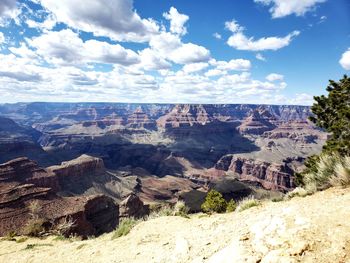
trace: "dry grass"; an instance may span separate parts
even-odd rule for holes
[[[350,158],[349,156],[345,156],[347,157],[342,158],[340,162],[335,165],[335,168],[333,176],[330,177],[329,181],[332,186],[340,186],[344,187],[350,185]]]
[[[323,190],[328,188],[332,186],[340,186],[345,187],[350,185],[350,157],[348,156],[342,157],[336,154],[331,155],[322,155],[319,161],[316,165],[316,172],[311,172],[305,175],[304,178],[305,188],[307,192],[315,192],[319,190]]]
[[[240,212],[248,209],[252,207],[258,206],[262,203],[260,201],[251,196],[246,198],[245,198],[240,201],[238,205],[238,211]]]
[[[308,195],[308,193],[304,188],[298,187],[296,188],[292,191],[288,192],[285,196],[285,199],[291,199],[297,196],[300,197],[304,197]]]

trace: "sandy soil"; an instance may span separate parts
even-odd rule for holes
[[[105,262],[196,262],[262,262],[314,262],[321,263],[350,262],[350,189],[331,189],[304,198],[297,197],[291,200],[276,203],[266,202],[259,207],[255,207],[245,211],[212,216],[196,215],[189,219],[178,217],[163,217],[140,223],[126,236],[111,241],[112,234],[107,234],[98,238],[84,241],[55,241],[52,236],[45,239],[29,239],[21,244],[13,241],[0,241],[0,262],[53,262]],[[28,244],[36,244],[35,248],[25,249]]]

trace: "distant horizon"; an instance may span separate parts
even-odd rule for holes
[[[311,107],[312,105],[290,104],[283,104],[253,103],[178,103],[156,102],[119,102],[97,101],[78,101],[74,102],[46,101],[33,101],[29,102],[22,102],[4,103],[0,103],[0,105],[4,105],[25,104],[33,104],[38,103],[38,104],[42,103],[53,104],[134,104],[153,105],[151,104],[158,105],[242,105],[261,106],[259,105],[266,106],[290,106],[307,107]]]

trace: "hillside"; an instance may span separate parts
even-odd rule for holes
[[[84,241],[56,240],[52,237],[41,239],[29,239],[22,243],[17,243],[13,241],[0,241],[0,262],[7,262],[153,262],[320,262],[350,262],[350,208],[346,204],[350,203],[350,191],[346,189],[337,189],[333,188],[304,198],[297,197],[289,201],[277,202],[266,201],[261,206],[238,212],[208,216],[202,215],[195,215],[188,219],[180,217],[162,217],[143,222],[138,225],[126,236],[111,240],[112,234],[106,234],[98,238]]]

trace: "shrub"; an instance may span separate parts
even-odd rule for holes
[[[115,231],[112,237],[112,239],[115,239],[120,237],[123,236],[128,235],[131,230],[138,222],[138,221],[133,218],[126,218],[122,220],[121,221],[118,227]]]
[[[179,201],[175,204],[173,214],[176,216],[180,216],[188,218],[188,215],[189,209],[184,202],[185,201]]]
[[[218,212],[216,213],[221,213],[226,211],[227,204],[221,193],[215,190],[210,190],[212,191],[209,191],[206,197],[205,201],[201,206],[202,211],[208,213]]]
[[[22,237],[18,239],[17,238],[16,243],[22,243],[28,240],[28,237]]]
[[[305,189],[309,192],[314,192],[319,190],[323,190],[332,186],[346,186],[350,185],[350,157],[348,156],[341,157],[340,155],[336,154],[322,154],[317,162],[315,162],[314,169],[305,174],[303,179],[304,181]]]
[[[274,197],[276,198],[272,198],[271,201],[274,202],[280,202],[284,200],[284,198],[282,197]]]
[[[237,206],[236,202],[232,199],[227,203],[226,212],[230,213],[228,212],[232,212],[236,210]]]
[[[285,196],[285,199],[290,199],[296,196],[303,197],[307,196],[308,194],[308,193],[304,188],[298,187],[296,188],[292,191],[288,192]]]
[[[53,226],[53,230],[51,232],[56,235],[61,236],[68,237],[72,229],[75,225],[75,220],[74,220],[70,217],[64,217],[60,222]]]
[[[44,226],[45,220],[41,219],[30,219],[24,229],[24,231],[25,235],[34,237],[38,237],[42,236],[45,232],[45,230]]]
[[[240,201],[239,204],[238,209],[240,212],[248,209],[252,207],[258,206],[260,205],[260,201],[256,200],[255,198],[251,196],[251,197],[246,198]]]
[[[350,156],[346,156],[340,159],[340,161],[335,166],[334,174],[330,177],[329,181],[332,186],[349,186],[350,184]]]

